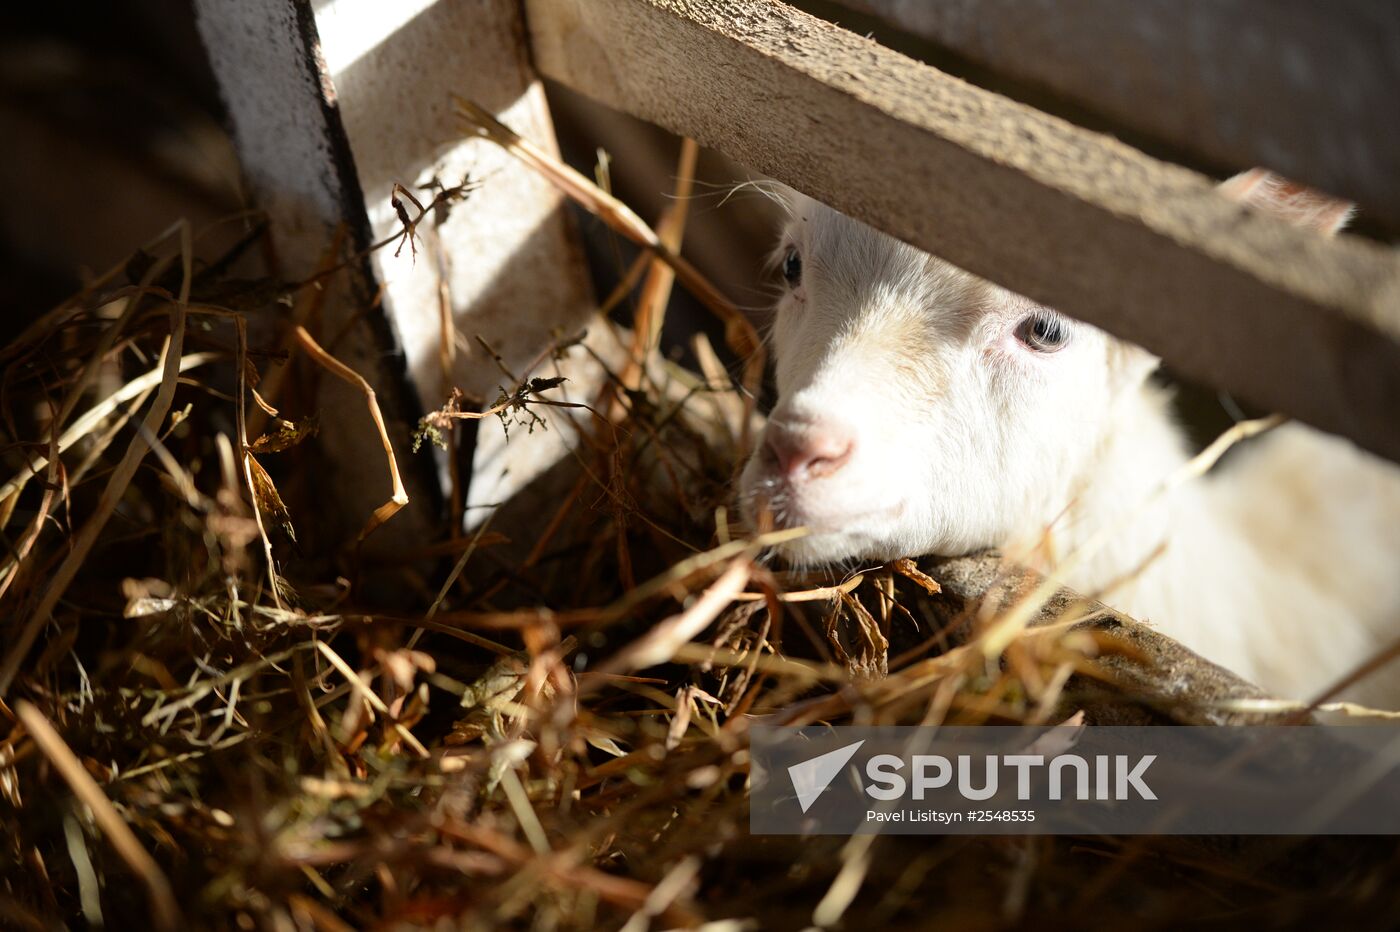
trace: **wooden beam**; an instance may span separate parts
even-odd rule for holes
[[[1239,703],[1274,699],[1266,691],[1200,656],[1169,637],[1105,605],[1067,589],[1060,589],[1037,611],[1028,628],[1051,625],[1079,613],[1085,619],[1074,627],[1104,634],[1104,649],[1095,664],[1106,674],[1102,679],[1078,676],[1069,684],[1074,704],[1066,713],[1082,708],[1091,724],[1148,724],[1225,725],[1258,724],[1287,718],[1285,713],[1240,712],[1231,707]],[[939,582],[943,590],[935,597],[897,578],[901,603],[915,609],[916,617],[937,619],[954,644],[965,643],[971,636],[968,620],[1005,612],[1044,581],[1039,574],[1010,563],[994,551],[950,559],[922,558],[920,568]]]
[[[544,74],[605,103],[699,140],[852,215],[974,272],[1154,350],[1186,374],[1357,440],[1375,451],[1400,461],[1400,262],[1391,250],[1350,237],[1327,240],[1229,203],[1202,177],[958,80],[773,0],[526,0],[536,62]]]
[[[325,68],[334,85],[374,236],[380,239],[401,229],[391,198],[394,183],[401,183],[426,203],[432,192],[421,185],[474,182],[469,196],[420,229],[419,248],[383,249],[373,257],[374,272],[384,287],[385,308],[403,345],[409,379],[423,411],[443,406],[453,386],[490,402],[507,378],[479,341],[489,344],[513,373],[519,374],[562,334],[571,336],[585,326],[596,303],[563,197],[550,183],[489,142],[466,135],[451,109],[453,93],[471,99],[557,155],[553,126],[541,83],[530,64],[519,1],[507,0],[312,0]],[[508,499],[569,451],[561,431],[515,432],[508,441],[501,422],[494,418],[477,423],[468,501],[479,506]],[[449,304],[456,351],[445,355],[440,303],[444,296]],[[473,507],[468,522],[484,520],[491,510]]]
[[[253,0],[235,5],[209,0],[194,0],[197,23],[225,102],[245,179],[255,204],[267,214],[278,267],[271,271],[291,281],[315,274],[339,224],[346,225],[351,250],[365,249],[373,238],[333,83],[323,68],[314,16],[307,0]],[[344,332],[333,348],[337,358],[369,381],[376,388],[403,471],[410,505],[369,544],[394,548],[429,535],[436,517],[436,483],[431,470],[407,457],[409,431],[418,414],[404,378],[404,356],[397,332],[387,317],[371,306],[378,284],[367,260],[331,282],[325,309],[327,333]],[[349,541],[383,499],[390,477],[372,422],[364,414],[364,398],[337,379],[325,379],[318,400],[322,422],[337,425],[318,439],[327,454],[327,474],[321,479],[327,498],[340,504],[321,517],[339,524],[330,533]]]
[[[511,371],[520,371],[557,338],[580,328],[594,306],[590,287],[561,196],[544,180],[485,141],[466,138],[451,111],[450,93],[468,96],[550,149],[555,141],[541,84],[529,64],[518,0],[405,0],[387,6],[375,0],[195,0],[198,23],[230,112],[236,142],[253,198],[271,217],[273,238],[284,276],[296,278],[311,274],[338,224],[347,224],[358,250],[402,230],[392,196],[397,183],[426,205],[438,190],[468,182],[461,199],[432,212],[418,227],[415,242],[380,249],[354,269],[354,289],[327,302],[322,326],[328,349],[371,382],[383,401],[390,434],[409,485],[410,505],[369,540],[385,549],[421,543],[439,523],[442,487],[448,483],[445,459],[412,454],[410,434],[422,412],[444,405],[453,386],[490,400],[506,376],[476,338],[487,341]],[[344,531],[352,535],[381,498],[388,481],[377,435],[363,413],[363,396],[334,379],[325,381],[319,399],[323,424],[335,423],[318,441],[330,452],[327,498],[357,504]],[[507,447],[502,426],[492,419],[478,433],[470,494],[487,503],[504,499],[567,452],[553,431],[520,436]],[[419,211],[402,198],[409,217]]]
[[[1310,0],[1183,2],[1179,0],[957,0],[838,0],[842,5],[865,12],[999,74],[1046,88],[1119,126],[1165,142],[1215,164],[1239,169],[1260,165],[1359,202],[1365,210],[1400,230],[1400,122],[1392,117],[1400,90],[1400,5],[1386,0],[1344,0],[1325,4]]]

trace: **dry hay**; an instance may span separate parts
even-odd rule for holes
[[[1,849],[0,916],[9,927],[325,929],[392,927],[664,928],[725,920],[714,928],[833,926],[1159,925],[1194,917],[1235,923],[1389,925],[1400,912],[1395,845],[1298,846],[1218,840],[1083,838],[756,838],[748,836],[746,731],[751,722],[1055,722],[1080,711],[1099,721],[1228,721],[1269,708],[1256,691],[1098,605],[1051,589],[1008,631],[1003,621],[1039,583],[990,559],[884,566],[841,577],[797,579],[774,571],[723,508],[750,429],[750,403],[702,343],[703,376],[648,361],[649,340],[599,326],[623,353],[575,422],[559,421],[576,453],[558,469],[554,510],[466,534],[450,525],[438,540],[392,560],[329,544],[318,528],[315,380],[358,377],[335,361],[333,335],[273,326],[285,305],[325,293],[302,284],[232,280],[233,255],[196,263],[197,239],[182,225],[39,320],[2,351],[4,556],[0,574],[0,805],[7,831]],[[482,410],[527,426],[559,398],[549,353],[490,404],[455,397],[422,427],[442,442],[455,443],[454,425]],[[340,522],[374,532],[403,502],[397,481],[384,508]],[[667,287],[654,287],[636,333],[655,334]],[[644,259],[641,270],[674,254],[678,232]],[[273,337],[249,344],[246,321]]]

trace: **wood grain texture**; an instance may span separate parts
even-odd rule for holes
[[[1258,723],[1282,716],[1232,710],[1228,703],[1273,699],[1264,690],[1198,655],[1171,638],[1103,604],[1062,588],[1046,602],[1030,622],[1031,628],[1051,624],[1073,613],[1082,613],[1086,619],[1075,627],[1101,632],[1117,650],[1106,650],[1096,661],[1103,671],[1103,678],[1075,677],[1071,684],[1072,704],[1086,711],[1094,724],[1154,724],[1164,722],[1201,725]],[[947,624],[954,643],[968,634],[963,623],[985,609],[1002,612],[1042,583],[1039,574],[1009,564],[994,552],[950,559],[922,558],[919,566],[942,585],[942,593],[930,597],[907,585],[902,587],[903,598],[916,598],[927,607],[929,615]]]
[[[1216,194],[1208,179],[967,84],[773,0],[526,0],[536,63],[544,74],[605,103],[701,141],[874,226],[1001,284],[1148,347],[1191,376],[1351,438],[1394,460],[1400,457],[1400,261],[1391,250],[1347,237],[1329,241],[1229,203]]]
[[[1400,6],[1388,0],[1346,0],[1324,4],[1309,0],[1182,2],[1178,0],[887,0],[837,0],[1001,74],[1045,88],[1125,128],[1153,137],[1214,163],[1239,170],[1259,164],[1361,203],[1364,209],[1400,229],[1400,122],[1393,118],[1400,89]]]
[[[308,0],[252,0],[237,4],[195,0],[196,21],[227,108],[233,136],[252,201],[268,215],[278,275],[293,281],[316,272],[339,224],[345,224],[352,249],[367,248],[372,236],[333,84],[324,71],[312,10]],[[368,310],[378,286],[368,261],[356,264],[333,283],[326,309],[325,330],[345,333],[334,347],[336,357],[368,380],[376,388],[401,463],[411,505],[368,543],[371,550],[395,547],[423,539],[437,518],[438,488],[428,463],[408,458],[410,430],[420,413],[405,380],[405,360],[398,334],[386,315]],[[326,511],[326,518],[341,521],[330,533],[349,541],[382,500],[390,478],[377,434],[364,412],[363,396],[337,379],[323,380],[318,401],[323,422],[338,425],[319,440],[328,457],[323,482],[327,497],[342,506]],[[273,334],[254,331],[257,339],[271,339]]]
[[[422,412],[444,405],[453,386],[489,400],[506,378],[476,338],[488,342],[512,371],[520,371],[557,338],[580,330],[594,306],[592,292],[562,199],[550,184],[484,140],[468,139],[451,112],[451,92],[468,96],[548,149],[555,143],[541,84],[529,64],[519,4],[513,0],[404,0],[389,7],[370,0],[252,0],[238,4],[196,0],[200,28],[230,111],[239,153],[254,201],[268,212],[283,275],[300,278],[313,271],[337,224],[346,222],[359,250],[402,230],[391,196],[397,182],[428,204],[438,186],[476,182],[468,197],[420,223],[414,243],[380,249],[355,269],[357,289],[328,303],[322,332],[328,349],[369,380],[384,403],[389,431],[409,488],[410,505],[368,540],[370,546],[420,543],[440,519],[441,489],[448,484],[444,459],[412,454],[410,434]],[[322,422],[336,424],[318,440],[329,453],[329,496],[358,504],[344,533],[352,536],[389,486],[377,435],[363,414],[363,395],[335,379],[321,387]],[[506,499],[567,451],[557,432],[522,433],[507,447],[504,430],[493,418],[477,432],[470,494],[481,503]],[[443,353],[445,332],[454,334],[453,353]]]
[[[563,198],[550,183],[494,145],[468,135],[452,112],[452,93],[469,98],[553,154],[554,132],[542,86],[530,65],[518,0],[398,0],[389,7],[375,0],[339,0],[335,4],[313,3],[326,67],[335,89],[374,237],[393,235],[401,226],[390,199],[394,183],[404,184],[426,203],[432,192],[419,187],[434,180],[450,186],[469,178],[479,184],[468,198],[421,228],[418,249],[382,249],[372,260],[387,310],[402,343],[410,383],[424,412],[442,406],[453,386],[490,402],[506,378],[477,338],[489,344],[516,375],[561,335],[570,336],[585,327],[595,302]],[[509,441],[495,418],[477,424],[468,502],[478,506],[507,500],[566,453],[568,431],[517,432]],[[445,373],[440,299],[447,297],[457,338],[449,372]],[[472,508],[468,522],[484,519],[490,509]]]

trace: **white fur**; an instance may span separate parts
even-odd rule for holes
[[[1285,697],[1309,698],[1389,642],[1400,628],[1400,470],[1341,441],[1292,424],[1248,444],[1208,476],[1185,484],[1144,511],[1140,505],[1188,458],[1182,433],[1171,421],[1168,393],[1149,380],[1156,358],[1081,322],[1066,321],[1071,338],[1057,353],[1035,353],[1013,335],[1034,304],[794,193],[788,195],[790,218],[778,255],[797,248],[803,263],[802,282],[779,299],[772,332],[780,400],[771,417],[799,435],[837,429],[856,437],[852,457],[831,475],[786,476],[772,461],[757,453],[744,471],[741,495],[749,519],[812,527],[814,534],[786,546],[784,556],[798,564],[854,563],[929,553],[954,554],[998,546],[1048,570],[1101,528],[1139,511],[1096,557],[1069,574],[1068,583],[1146,621],[1207,657]],[[1350,693],[1353,698],[1394,705],[1400,698],[1395,671],[1387,669]]]

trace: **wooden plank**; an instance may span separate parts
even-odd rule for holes
[[[1260,165],[1359,202],[1368,211],[1400,230],[1400,120],[1393,119],[1400,90],[1400,5],[1388,0],[1278,0],[1265,4],[1244,0],[1184,3],[1180,0],[880,0],[838,0],[842,5],[871,14],[994,72],[1046,88],[1122,127],[1168,143],[1218,165],[1239,169]]]
[[[329,349],[371,382],[381,396],[412,504],[374,538],[392,548],[399,539],[420,543],[438,526],[447,462],[410,453],[410,433],[422,412],[442,406],[452,385],[490,399],[505,378],[474,337],[481,336],[517,371],[553,340],[552,331],[577,329],[592,307],[591,291],[560,197],[550,185],[485,141],[464,138],[451,112],[450,91],[469,96],[549,148],[554,137],[540,82],[527,61],[519,4],[513,0],[408,0],[388,6],[373,0],[196,0],[199,26],[229,108],[243,169],[254,199],[272,217],[275,246],[284,276],[301,277],[313,271],[338,222],[348,223],[356,249],[401,230],[390,192],[400,182],[425,204],[433,197],[424,185],[480,182],[467,199],[420,225],[416,248],[384,248],[358,267],[352,289],[328,303],[322,332],[344,337]],[[328,461],[327,493],[361,512],[378,504],[388,486],[383,456],[357,393],[326,379],[320,401]],[[513,439],[508,451],[499,424],[483,422],[476,449],[472,493],[486,501],[500,501],[562,455],[562,441],[553,433]],[[442,295],[446,294],[455,331],[452,371],[444,373]]]
[[[1327,240],[1224,201],[1203,176],[1147,158],[1135,150],[965,83],[773,0],[527,0],[535,58],[542,73],[601,101],[709,145],[879,228],[992,280],[1148,347],[1189,375],[1352,438],[1400,461],[1400,265],[1393,251],[1349,237]]]
[[[372,240],[348,142],[335,100],[334,86],[323,72],[313,14],[304,0],[256,0],[234,5],[211,0],[195,0],[197,23],[225,101],[246,182],[254,203],[268,214],[279,274],[291,281],[314,274],[340,223],[347,224],[350,248],[362,251]],[[409,429],[419,415],[404,382],[404,359],[397,335],[385,315],[371,312],[351,324],[357,310],[368,307],[378,287],[371,266],[364,261],[333,282],[325,307],[324,333],[344,335],[331,346],[336,357],[366,378],[375,387],[411,503],[369,540],[370,546],[395,546],[430,534],[440,500],[432,472],[406,457]],[[364,397],[339,379],[323,379],[318,400],[322,421],[336,426],[322,433],[319,441],[326,452],[326,474],[320,478],[328,500],[338,503],[321,517],[329,522],[343,516],[343,526],[330,528],[332,534],[349,540],[383,501],[391,480],[373,426],[364,413]]]
[[[1164,634],[1103,604],[1067,589],[1060,589],[1037,611],[1027,627],[1032,629],[1060,622],[1079,613],[1085,619],[1074,627],[1104,635],[1103,648],[1095,663],[1104,675],[1074,678],[1067,687],[1075,708],[1085,710],[1089,724],[1127,724],[1242,725],[1288,720],[1288,713],[1242,712],[1230,707],[1243,703],[1273,700],[1264,690],[1200,656]],[[919,560],[920,568],[940,583],[943,591],[932,597],[915,586],[896,580],[902,604],[915,608],[916,616],[936,619],[955,645],[967,642],[971,634],[969,619],[998,617],[1039,586],[1044,577],[1006,561],[1000,554],[991,551],[966,557]]]
[[[315,0],[316,20],[325,68],[334,84],[374,237],[390,235],[400,228],[390,197],[395,181],[412,189],[436,179],[449,186],[470,178],[479,185],[440,222],[424,225],[418,251],[386,249],[374,255],[374,272],[385,289],[386,310],[401,340],[409,376],[423,411],[442,407],[452,386],[491,401],[506,378],[478,341],[485,340],[517,375],[553,341],[555,332],[570,335],[583,327],[595,304],[580,250],[560,195],[551,184],[488,141],[465,137],[452,111],[452,93],[471,99],[557,155],[553,128],[541,83],[530,65],[519,0],[349,0]],[[493,419],[478,424],[468,503],[477,506],[504,501],[567,453],[566,431],[515,432],[508,443],[501,423]],[[457,338],[451,372],[444,374],[439,299],[445,285]],[[482,520],[490,512],[473,508],[468,518]]]

